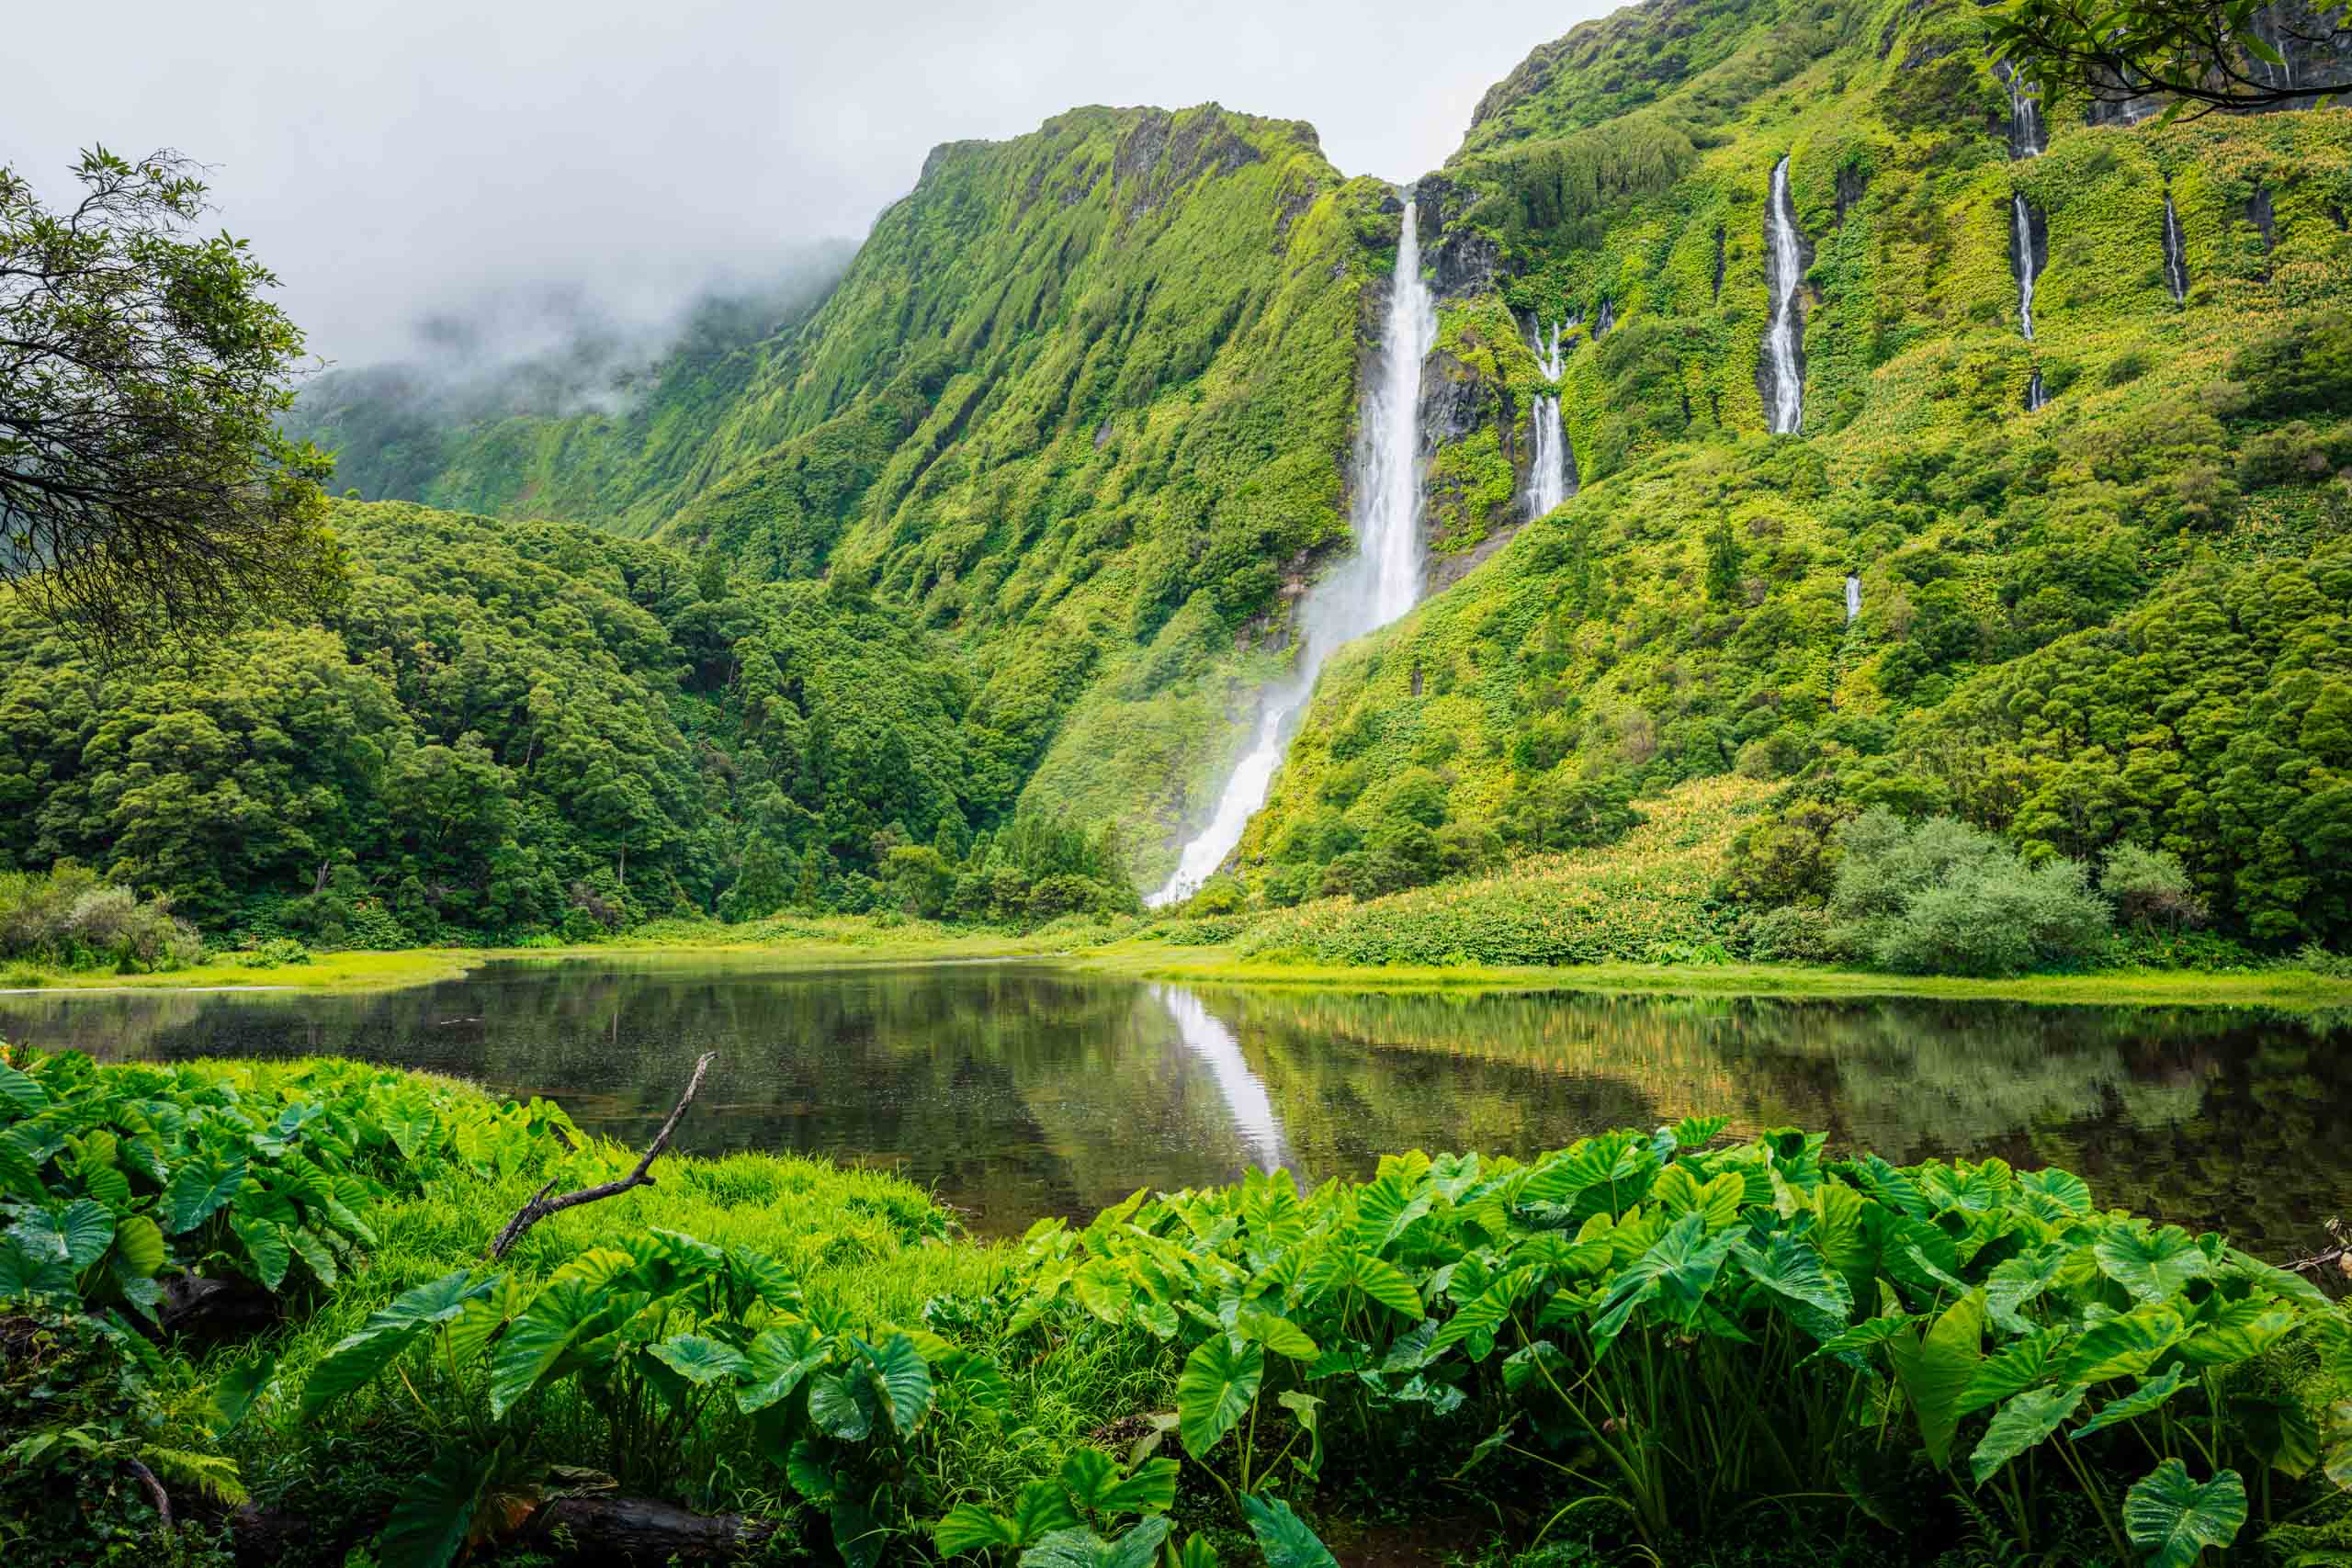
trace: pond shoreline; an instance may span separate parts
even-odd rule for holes
[[[219,963],[171,973],[130,976],[96,972],[51,972],[38,987],[0,987],[0,996],[146,991],[345,993],[391,990],[461,979],[488,964],[718,961],[780,969],[1023,961],[1048,964],[1078,973],[1216,987],[1289,987],[1368,992],[1497,992],[1567,991],[1835,998],[1880,997],[2117,1005],[2271,1008],[2304,1011],[2352,1007],[2352,981],[2291,968],[2219,974],[2180,970],[2134,970],[2033,975],[1995,979],[1908,976],[1792,964],[1668,964],[1621,963],[1564,966],[1351,966],[1255,961],[1222,946],[1187,946],[1135,938],[1074,949],[1053,938],[945,933],[933,927],[908,932],[836,918],[820,938],[778,942],[638,938],[551,948],[432,948],[315,954],[307,963],[263,968]]]

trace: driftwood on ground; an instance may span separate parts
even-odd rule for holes
[[[716,1053],[706,1053],[697,1060],[685,1089],[635,1168],[621,1179],[550,1197],[556,1181],[550,1180],[511,1218],[490,1245],[488,1258],[500,1260],[534,1224],[556,1213],[614,1196],[653,1181],[649,1170],[655,1158],[663,1151],[695,1095]]]
[[[557,1497],[537,1507],[512,1540],[563,1562],[661,1568],[673,1562],[687,1564],[725,1563],[753,1556],[776,1532],[775,1522],[735,1515],[703,1516],[658,1500],[605,1495]],[[237,1562],[245,1568],[274,1568],[299,1551],[314,1552],[322,1543],[343,1548],[372,1535],[381,1521],[376,1518],[326,1518],[290,1510],[266,1509],[248,1505],[229,1514],[231,1544]]]
[[[260,1284],[239,1278],[213,1279],[183,1273],[163,1280],[164,1299],[157,1306],[156,1325],[165,1334],[207,1340],[248,1336],[266,1328],[278,1320],[282,1308],[278,1298]]]

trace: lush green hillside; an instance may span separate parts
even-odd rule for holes
[[[1452,282],[1430,401],[1433,520],[1441,544],[1488,541],[1517,525],[1541,373],[1526,341],[1531,321],[1614,319],[1605,337],[1577,336],[1559,385],[1583,491],[1418,614],[1334,663],[1242,856],[1251,886],[1276,903],[1329,887],[1385,887],[1487,863],[1495,839],[1527,852],[1608,839],[1623,829],[1623,801],[1708,773],[1792,781],[1791,807],[1958,813],[2040,854],[2094,857],[2124,838],[2177,853],[2224,924],[2264,940],[2340,939],[2352,928],[2352,750],[2346,750],[2352,444],[2351,113],[2336,110],[2124,128],[2054,123],[2045,156],[2011,160],[2007,96],[1972,46],[1967,6],[1639,6],[1546,47],[1487,96],[1462,152],[1436,179],[1440,280]],[[1770,167],[1783,154],[1811,253],[1803,437],[1766,437],[1756,364],[1769,313],[1763,221]],[[2020,334],[2011,264],[2012,190],[2047,220],[2034,342]],[[2163,242],[2167,190],[2186,239],[2187,300],[2167,288]],[[1826,882],[1818,828],[1811,884],[1749,890],[1767,899],[1817,897]],[[1859,576],[1861,615],[1847,623],[1847,574]],[[2037,369],[2051,400],[2026,412]]]

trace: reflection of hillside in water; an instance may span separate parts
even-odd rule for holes
[[[1784,1124],[1827,1132],[1839,1148],[1876,1150],[1895,1160],[1997,1154],[2018,1164],[2062,1164],[2091,1179],[2102,1201],[2147,1209],[2186,1223],[2226,1226],[2245,1237],[2312,1240],[2324,1215],[2352,1209],[2352,1156],[2339,1131],[2352,1117],[2352,1035],[2339,1021],[2250,1010],[2065,1007],[1890,998],[1850,1000],[1572,995],[1394,997],[1217,990],[1207,998],[1270,1063],[1285,1119],[1303,1125],[1295,1096],[1351,1103],[1374,1122],[1371,1103],[1403,1077],[1392,1059],[1410,1055],[1512,1067],[1555,1084],[1471,1118],[1485,1131],[1473,1146],[1515,1151],[1555,1146],[1603,1125],[1655,1125],[1690,1114],[1724,1114],[1739,1133]]]
[[[1928,1002],[1592,996],[1366,996],[1149,987],[1014,964],[764,973],[737,962],[500,966],[465,982],[371,997],[132,993],[0,998],[0,1037],[137,1055],[342,1054],[476,1077],[504,1092],[559,1098],[584,1122],[628,1141],[646,1135],[701,1050],[720,1055],[684,1141],[695,1149],[790,1148],[899,1168],[1001,1230],[1043,1212],[1084,1213],[1140,1186],[1199,1185],[1279,1162],[1310,1179],[1369,1169],[1381,1153],[1414,1146],[1531,1154],[1598,1129],[1722,1113],[1739,1130],[1798,1124],[1897,1159],[1997,1153],[2018,1163],[2067,1165],[2093,1182],[2102,1200],[2292,1245],[2329,1212],[2352,1210],[2352,1154],[2335,1134],[2352,1101],[2352,1062],[2343,1027],[2257,1013]]]

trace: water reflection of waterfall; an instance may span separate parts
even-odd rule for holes
[[[1554,322],[1546,348],[1539,321],[1531,345],[1551,390],[1535,398],[1531,417],[1533,447],[1526,502],[1529,520],[1545,516],[1577,491],[1574,459],[1565,437],[1558,384],[1564,372],[1564,332],[1574,333],[1580,321],[1573,317],[1566,323]]]
[[[1758,377],[1765,396],[1769,430],[1773,434],[1795,434],[1801,429],[1803,413],[1802,318],[1799,293],[1804,269],[1803,245],[1789,186],[1789,157],[1785,155],[1772,168],[1767,213],[1768,276],[1771,310]]]
[[[1288,1168],[1290,1161],[1283,1127],[1267,1091],[1248,1063],[1233,1032],[1209,1012],[1196,995],[1182,988],[1154,986],[1151,994],[1168,1009],[1182,1044],[1206,1066],[1237,1131],[1258,1168],[1269,1171]]]
[[[1264,694],[1255,739],[1228,778],[1211,819],[1183,849],[1169,881],[1146,901],[1157,908],[1184,897],[1213,874],[1239,840],[1250,818],[1262,804],[1283,753],[1292,720],[1310,697],[1320,667],[1336,649],[1392,622],[1414,606],[1421,586],[1423,547],[1420,527],[1421,462],[1419,413],[1422,364],[1436,336],[1433,303],[1420,269],[1416,202],[1405,203],[1377,374],[1366,389],[1356,459],[1355,555],[1317,581],[1298,611],[1301,643],[1291,672]]]

